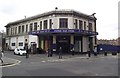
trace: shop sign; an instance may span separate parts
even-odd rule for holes
[[[93,34],[97,35],[99,33],[95,32],[94,32],[86,30],[74,29],[48,29],[50,30],[45,30],[33,31],[29,33],[32,34],[36,34],[49,33],[75,33],[88,34]]]

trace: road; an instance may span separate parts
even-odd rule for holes
[[[88,56],[82,55],[74,55],[76,56],[69,55],[65,55],[64,54],[63,59],[58,59],[58,56],[54,55],[53,57],[48,58],[45,54],[31,55],[30,56],[27,60],[25,57],[26,56],[21,56],[15,55],[11,52],[5,52],[5,56],[7,57],[21,61],[20,63],[14,66],[6,67],[2,68],[2,75],[5,76],[118,76],[118,56],[114,56],[110,55],[106,56],[102,55],[96,56],[98,57],[93,56],[89,58],[86,57]]]

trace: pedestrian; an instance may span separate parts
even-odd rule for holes
[[[3,63],[3,59],[1,58],[4,56],[3,52],[0,52],[0,57],[1,63]]]
[[[60,47],[59,52],[59,59],[62,59],[62,47]]]
[[[104,56],[107,56],[107,51],[104,51]]]
[[[47,52],[49,58],[50,56],[50,49],[48,47]]]
[[[74,46],[72,49],[72,54],[74,57]]]
[[[47,53],[48,53],[48,57],[52,57],[52,53],[51,49],[48,48]]]
[[[50,57],[52,57],[53,53],[51,48],[50,51]]]
[[[91,57],[90,49],[88,49],[87,53],[88,51],[88,57]]]
[[[97,47],[95,45],[94,50],[94,56],[97,56]]]
[[[29,51],[28,46],[25,46],[26,54],[26,58],[29,58]]]

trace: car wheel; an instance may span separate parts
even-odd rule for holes
[[[21,52],[20,55],[21,56],[22,56]]]
[[[20,55],[20,53],[16,54],[19,55]]]

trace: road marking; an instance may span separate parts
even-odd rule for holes
[[[10,65],[2,66],[0,66],[1,67],[7,67],[14,66],[22,62],[20,61],[15,59],[9,58],[7,59],[15,60],[17,62]]]
[[[41,62],[45,62],[47,61],[43,61]]]
[[[61,59],[53,60],[55,59],[51,60],[47,60],[50,62],[55,62],[64,61],[66,60]]]

